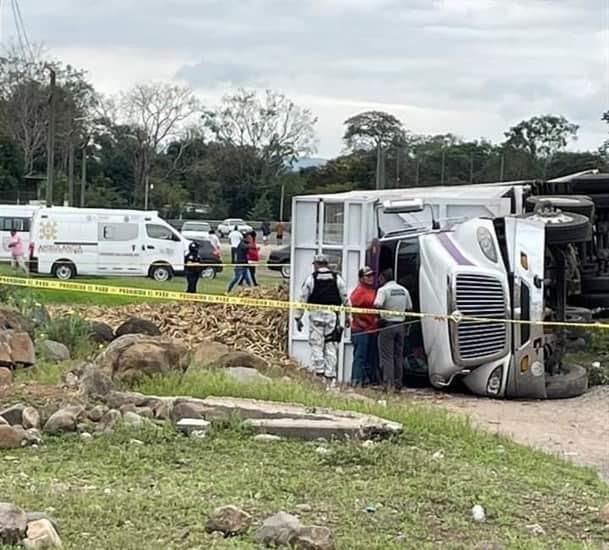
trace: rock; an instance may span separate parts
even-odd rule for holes
[[[477,504],[473,506],[471,511],[472,517],[476,522],[481,522],[485,520],[486,516],[484,508],[481,505]]]
[[[176,423],[176,428],[181,432],[189,436],[196,432],[207,434],[209,432],[211,424],[207,421],[199,418],[183,418]]]
[[[13,379],[12,370],[8,368],[2,367],[0,369],[0,387],[5,386],[10,386],[12,383]]]
[[[109,410],[107,406],[103,405],[97,405],[91,409],[88,413],[88,417],[91,421],[95,422],[99,422],[102,418],[107,412]]]
[[[30,335],[26,332],[18,332],[10,330],[0,332],[0,366],[30,366],[35,364],[35,352],[33,343]]]
[[[192,358],[192,364],[198,366],[203,366],[212,364],[217,361],[221,357],[231,352],[230,349],[227,345],[210,340],[203,340],[194,350]]]
[[[171,420],[177,423],[182,419],[191,419],[204,418],[205,413],[209,408],[195,399],[181,398],[176,399],[170,412],[170,416]]]
[[[16,426],[4,425],[0,425],[0,449],[13,449],[20,448],[25,439],[25,433]]]
[[[62,545],[61,540],[52,523],[47,519],[41,519],[27,524],[27,537],[23,542],[24,547],[33,549],[50,548]]]
[[[93,437],[91,433],[87,432],[82,432],[81,431],[80,436],[81,441],[86,442],[92,441],[93,439]]]
[[[99,368],[92,364],[88,364],[84,369],[79,384],[79,390],[80,394],[89,399],[102,399],[114,389],[114,384],[109,376]]]
[[[104,397],[104,400],[107,406],[114,409],[119,409],[123,406],[128,405],[132,405],[136,407],[143,406],[155,406],[157,400],[159,399],[136,392],[123,392],[113,391]]]
[[[307,526],[299,530],[289,541],[290,547],[294,550],[336,550],[336,542],[333,534],[331,530],[325,527],[313,526]]]
[[[245,367],[260,370],[264,370],[270,368],[266,361],[252,353],[240,351],[232,351],[234,352],[229,352],[217,358],[214,362],[214,366],[221,368],[238,367]]]
[[[90,339],[95,343],[99,344],[103,344],[108,343],[114,340],[114,332],[111,326],[102,322],[92,321],[89,323],[90,331]]]
[[[52,362],[61,362],[70,360],[70,350],[64,344],[50,340],[46,340],[39,344],[38,348],[43,358]]]
[[[18,403],[7,408],[0,410],[0,417],[2,417],[11,425],[22,425],[23,421],[23,411],[27,407],[23,404]]]
[[[121,381],[131,383],[140,379],[145,376],[164,374],[173,371],[185,372],[189,364],[190,356],[188,348],[184,343],[167,338],[146,336],[139,334],[128,334],[118,338],[111,343],[106,350],[97,357],[95,364],[110,376]]]
[[[118,327],[114,333],[117,338],[125,335],[134,334],[141,334],[151,336],[160,336],[162,331],[152,322],[147,320],[135,317],[132,317]]]
[[[227,536],[233,536],[246,533],[251,525],[252,520],[252,516],[235,506],[230,505],[217,508],[209,513],[206,528],[208,532],[220,532]]]
[[[43,512],[26,512],[26,516],[28,524],[32,522],[37,521],[44,519],[50,522],[57,533],[60,534],[60,530],[58,525],[54,518]]]
[[[137,413],[129,411],[124,414],[122,421],[124,425],[133,428],[140,428],[144,426],[145,420],[140,416]]]
[[[267,434],[259,434],[253,437],[253,439],[258,442],[262,442],[267,443],[280,441],[283,439],[280,437],[275,435]]]
[[[72,410],[66,407],[55,412],[47,421],[44,426],[43,431],[50,434],[56,434],[64,432],[75,432],[77,427],[77,414]]]
[[[137,409],[137,407],[132,403],[128,403],[119,407],[119,411],[120,411],[122,415],[124,415],[128,412],[132,412],[135,413]]]
[[[25,512],[14,504],[5,502],[0,502],[0,544],[13,545],[19,544],[25,536],[27,524],[27,517]]]
[[[315,450],[315,452],[321,456],[326,456],[332,454],[332,451],[326,447],[320,446],[318,446]]]
[[[40,415],[36,408],[30,406],[23,408],[22,415],[22,425],[26,430],[32,428],[39,429],[41,425],[41,420]]]
[[[39,445],[43,443],[42,435],[39,429],[35,428],[32,428],[25,430],[25,437],[28,442],[33,445]]]
[[[154,412],[152,408],[150,407],[137,407],[135,411],[140,417],[147,419],[153,419],[154,417]]]
[[[605,523],[609,525],[609,503],[607,503],[601,508],[600,513],[601,520],[605,522]]]
[[[9,425],[9,424],[1,415],[0,418],[0,425]]]
[[[104,415],[98,424],[96,428],[97,431],[111,431],[122,418],[121,414],[118,410],[114,409],[110,409]]]
[[[6,306],[0,305],[0,330],[11,330],[19,332],[27,332],[33,339],[34,335],[34,326],[31,321],[17,310]]]
[[[545,530],[541,525],[537,524],[529,524],[531,525],[526,525],[526,528],[532,535],[537,536],[543,536],[547,535]]]
[[[293,515],[283,512],[279,512],[265,520],[260,528],[256,532],[254,536],[254,541],[258,544],[269,546],[287,546],[290,540],[297,535],[303,527],[299,519]]]
[[[272,382],[270,378],[263,375],[259,373],[256,369],[247,367],[228,367],[226,370],[226,374],[231,378],[239,382],[243,383]]]
[[[329,439],[365,439],[366,435],[359,420],[355,419],[341,418],[330,420],[318,420],[283,418],[276,419],[246,419],[243,424],[255,433],[265,433],[272,434],[289,438],[296,438],[306,440],[315,440],[319,438]]]

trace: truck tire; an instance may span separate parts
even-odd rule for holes
[[[553,245],[569,244],[576,243],[585,242],[589,240],[591,236],[591,225],[589,219],[583,215],[567,212],[552,212],[548,213],[540,212],[535,212],[525,216],[526,218],[541,221],[546,225],[546,244]]]
[[[77,273],[75,265],[71,261],[67,260],[60,260],[54,264],[52,268],[52,275],[58,279],[64,281],[70,280],[75,277]]]
[[[208,266],[203,269],[201,273],[201,278],[204,279],[215,279],[216,275],[216,269],[213,267]]]
[[[527,206],[527,210],[534,211],[539,204],[544,203],[549,203],[554,207],[564,212],[568,212],[580,214],[592,219],[594,212],[594,203],[589,197],[582,195],[544,195],[540,196],[532,196],[526,199]]]
[[[588,372],[584,367],[577,365],[563,365],[564,372],[552,376],[546,375],[546,394],[548,399],[559,399],[576,397],[586,392],[588,388]]]
[[[581,287],[583,293],[609,293],[609,276],[595,276],[597,277],[582,278]]]
[[[590,198],[595,205],[597,209],[604,208],[609,208],[609,193],[602,193],[600,194],[591,195]]]
[[[597,308],[609,308],[609,293],[605,294],[597,293],[592,293],[588,294],[583,294],[576,296],[569,297],[569,301],[574,304],[583,307],[593,310]]]
[[[592,195],[600,193],[609,193],[609,175],[605,174],[595,174],[593,175],[581,176],[572,180],[571,181],[572,191],[579,194]]]

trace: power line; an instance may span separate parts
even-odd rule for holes
[[[18,0],[12,0],[14,4],[22,35],[25,43],[27,47],[27,51],[32,59],[34,58],[33,51],[27,33],[25,25],[23,19],[20,7]]]

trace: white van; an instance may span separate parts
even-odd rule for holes
[[[21,238],[26,251],[30,241],[30,231],[32,218],[39,207],[30,205],[0,205],[0,262],[5,263],[11,258],[11,252],[8,246],[10,237],[10,230],[16,230]]]
[[[79,275],[118,275],[149,276],[158,281],[165,281],[184,270],[184,258],[189,242],[153,211],[97,209],[62,207],[40,208],[34,216],[31,229],[30,260],[31,271],[43,274],[51,274],[62,280],[67,280]]]

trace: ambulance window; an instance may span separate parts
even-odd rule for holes
[[[138,224],[120,223],[98,224],[98,239],[101,241],[112,241],[114,242],[129,241],[137,239],[139,231]]]
[[[146,229],[148,237],[154,239],[174,241],[179,241],[180,239],[171,229],[165,226],[156,224],[146,224]]]

